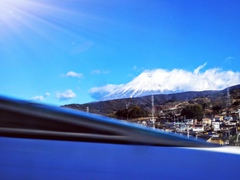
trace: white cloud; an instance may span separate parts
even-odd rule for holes
[[[44,100],[44,96],[39,95],[41,96],[37,95],[31,98],[33,99],[31,100],[42,101]]]
[[[76,94],[70,89],[67,90],[63,92],[57,92],[56,94],[56,98],[60,100],[66,100],[71,99],[76,97]]]
[[[47,97],[51,95],[49,92],[47,92],[43,95],[37,95],[31,98],[33,99],[31,100],[42,101]]]
[[[198,74],[200,70],[204,68],[205,67],[207,63],[203,63],[205,64],[201,65],[194,70],[194,74]]]
[[[94,70],[90,73],[93,74],[100,74],[102,72],[99,70]]]
[[[94,70],[90,73],[93,74],[108,74],[109,72],[109,71],[95,70]]]
[[[65,74],[65,77],[75,77],[80,78],[84,75],[81,73],[77,73],[73,71],[69,71],[69,72]]]
[[[229,70],[226,71],[218,68],[206,69],[205,71],[201,70],[206,67],[206,63],[203,64],[192,71],[194,72],[181,69],[166,70],[164,69],[144,70],[139,76],[135,77],[132,81],[128,83],[123,85],[119,85],[109,84],[105,86],[101,87],[96,87],[92,88],[89,92],[94,99],[100,99],[105,96],[116,92],[116,89],[124,91],[130,90],[133,92],[139,91],[137,90],[147,91],[150,89],[158,90],[163,92],[167,90],[170,91],[192,91],[215,90],[221,90],[229,86],[240,84],[240,72],[236,72]],[[151,80],[149,80],[149,74],[151,74]]]
[[[46,92],[44,96],[47,97],[51,95],[49,92]]]
[[[117,85],[107,84],[106,86],[100,87],[95,87],[90,89],[89,92],[93,93],[96,92],[100,91],[111,92],[122,86],[123,85]]]
[[[100,87],[94,87],[89,90],[90,95],[95,99],[100,99],[106,95],[113,92],[114,91],[119,88],[123,86],[124,85],[119,85],[107,84],[107,85]]]

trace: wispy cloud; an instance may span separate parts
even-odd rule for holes
[[[105,86],[92,88],[89,92],[92,97],[96,99],[100,99],[106,95],[112,93],[116,91],[116,89],[121,88],[124,90],[138,91],[136,90],[139,89],[146,90],[150,88],[158,89],[161,91],[167,90],[170,91],[192,91],[215,90],[220,90],[225,88],[228,86],[232,86],[240,83],[240,72],[236,72],[229,70],[226,71],[218,68],[207,69],[203,71],[206,66],[206,62],[192,71],[187,71],[182,69],[178,69],[168,70],[162,69],[146,70],[142,72],[139,76],[135,77],[132,81],[128,83],[123,85],[119,85],[109,84]],[[149,74],[151,74],[151,83],[149,80]]]
[[[56,98],[62,101],[63,101],[77,97],[76,96],[76,94],[70,89],[67,90],[63,92],[56,92]]]
[[[107,84],[106,86],[98,87],[91,88],[89,91],[90,95],[95,99],[100,99],[106,95],[113,92],[114,91],[119,88],[123,86],[124,85],[119,85]]]
[[[49,92],[46,92],[44,96],[45,97],[47,97],[51,95]]]
[[[63,74],[63,77],[74,77],[79,78],[83,77],[83,74],[82,73],[78,73],[73,71],[71,71],[67,72],[64,76]]]
[[[32,96],[32,100],[38,101],[42,101],[47,97],[51,95],[49,92],[47,92],[43,95],[37,95],[33,97]]]
[[[82,43],[76,42],[72,42],[73,47],[74,46],[71,51],[72,54],[76,54],[84,52],[88,50],[93,46],[93,42],[91,41],[86,41],[84,42],[80,42]]]
[[[205,64],[201,65],[194,70],[194,74],[199,74],[199,71],[205,67],[207,63],[203,63]]]
[[[230,62],[236,58],[234,57],[228,56],[230,57],[225,58],[225,62],[230,63],[232,63]]]
[[[110,71],[96,70],[94,70],[90,73],[93,74],[106,74],[110,73]]]
[[[135,65],[134,64],[133,69],[135,71],[139,71],[137,72],[142,71],[145,69],[142,67],[138,67]]]

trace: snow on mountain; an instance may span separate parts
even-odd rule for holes
[[[193,91],[216,90],[222,90],[228,86],[232,86],[240,83],[240,73],[231,71],[224,71],[216,68],[208,69],[201,73],[200,70],[207,64],[205,64],[198,67],[192,72],[180,69],[174,69],[170,71],[165,69],[145,70],[138,76],[128,83],[119,85],[108,85],[101,87],[95,87],[90,90],[91,96],[97,99],[102,101],[116,99],[137,97],[154,94],[165,94],[176,93],[186,91]]]
[[[172,77],[166,77],[166,71],[161,69],[156,69],[158,70],[146,71],[145,71],[137,77],[130,82],[124,85],[123,85],[116,89],[112,92],[103,97],[101,100],[106,100],[123,98],[127,98],[138,97],[153,94],[164,94],[180,92],[181,91],[178,87],[174,87],[168,81],[168,79]]]

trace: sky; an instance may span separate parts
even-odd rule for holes
[[[222,83],[239,84],[240,58],[240,0],[232,0],[137,0],[60,0],[0,0],[0,95],[56,105],[75,103],[81,104],[96,101],[94,93],[110,92],[117,87],[128,83],[145,71],[160,69],[170,74],[178,72],[185,72],[186,78],[198,75],[196,79],[210,77],[211,81],[225,81]],[[232,81],[225,77],[234,78]]]

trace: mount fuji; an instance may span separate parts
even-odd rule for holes
[[[173,85],[173,83],[169,80],[173,78],[178,81],[180,82],[181,78],[177,77],[173,74],[170,76],[166,74],[168,73],[164,70],[158,69],[157,70],[153,70],[151,71],[147,70],[145,71],[135,78],[130,82],[124,85],[121,85],[117,86],[115,90],[101,98],[101,101],[116,99],[127,98],[139,97],[154,94],[168,94],[181,92],[184,91],[178,87],[180,86]]]
[[[102,87],[95,87],[90,90],[90,94],[97,99],[101,101],[111,100],[116,99],[129,98],[138,97],[155,94],[170,94],[188,91],[196,91],[217,90],[221,90],[226,88],[229,86],[233,86],[240,83],[240,73],[231,71],[224,71],[220,69],[215,68],[207,70],[201,73],[200,71],[207,63],[198,67],[192,72],[179,69],[174,69],[170,71],[163,69],[145,70],[138,76],[128,83],[120,85],[114,85],[110,84]]]

